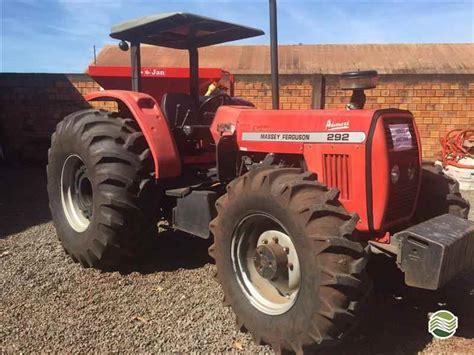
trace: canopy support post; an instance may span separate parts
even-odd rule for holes
[[[199,64],[198,49],[196,48],[189,48],[189,56],[190,78],[190,95],[196,100],[197,104],[199,100]]]
[[[131,42],[131,73],[132,87],[132,91],[139,92],[141,91],[141,65],[140,46],[140,42]]]

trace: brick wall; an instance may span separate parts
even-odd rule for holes
[[[14,74],[1,74],[0,76],[0,142],[10,150],[20,153],[22,157],[44,160],[46,156],[46,151],[49,145],[49,139],[57,123],[68,114],[91,106],[84,100],[83,96],[89,93],[100,89],[99,85],[88,76],[81,74]],[[98,103],[97,106],[109,107],[110,103]]]
[[[429,159],[438,158],[440,149],[439,140],[451,129],[474,127],[474,75],[408,75],[380,75],[378,88],[366,91],[367,99],[366,108],[370,109],[385,108],[396,108],[410,110],[416,119],[421,138],[423,149],[423,157]],[[343,109],[349,101],[351,92],[338,90],[338,76],[325,76],[325,108]]]
[[[68,78],[71,84],[77,92],[84,96],[92,92],[101,90],[100,85],[87,75],[83,74],[84,75],[69,75]],[[88,107],[92,107],[98,109],[103,109],[111,111],[118,111],[117,103],[114,101],[101,101],[99,100],[97,101],[88,102]]]
[[[313,84],[310,76],[302,75],[280,75],[280,108],[285,109],[308,109],[312,108],[313,92]],[[271,79],[269,75],[236,75],[235,92],[235,96],[241,97],[254,103],[258,109],[272,109]]]
[[[100,89],[99,85],[88,76],[83,74],[0,74],[0,141],[20,151],[26,157],[40,157],[44,160],[51,133],[57,123],[67,114],[89,106],[82,96]],[[372,109],[394,107],[412,111],[417,121],[422,140],[424,158],[429,159],[435,158],[440,150],[439,140],[449,129],[474,127],[474,75],[405,75],[381,75],[377,89],[367,91],[367,107]],[[306,109],[318,107],[344,109],[352,93],[338,89],[338,76],[325,74],[323,82],[321,75],[280,75],[280,108],[285,109]],[[262,109],[271,109],[271,80],[269,75],[236,75],[235,95],[249,100]],[[94,107],[116,110],[115,104],[111,102],[97,102]]]

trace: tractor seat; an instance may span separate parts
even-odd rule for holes
[[[198,108],[193,98],[189,94],[183,93],[170,93],[172,92],[163,94],[161,105],[161,109],[170,126],[170,129],[174,129],[183,125],[190,126],[198,124]]]

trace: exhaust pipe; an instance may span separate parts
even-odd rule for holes
[[[279,109],[279,84],[278,61],[278,53],[277,18],[277,7],[276,0],[269,0],[270,18],[270,33],[271,65],[271,71],[272,93],[272,109]]]

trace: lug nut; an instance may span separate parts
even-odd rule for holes
[[[290,263],[287,264],[289,265],[287,265],[290,270],[292,271],[293,269],[293,265],[290,261]]]
[[[264,244],[268,244],[268,240],[265,239],[261,242]]]
[[[277,237],[274,237],[272,238],[273,242],[278,243],[278,241],[279,241]]]
[[[283,249],[287,255],[288,253],[289,255],[289,250],[290,252],[289,248],[285,247]]]

